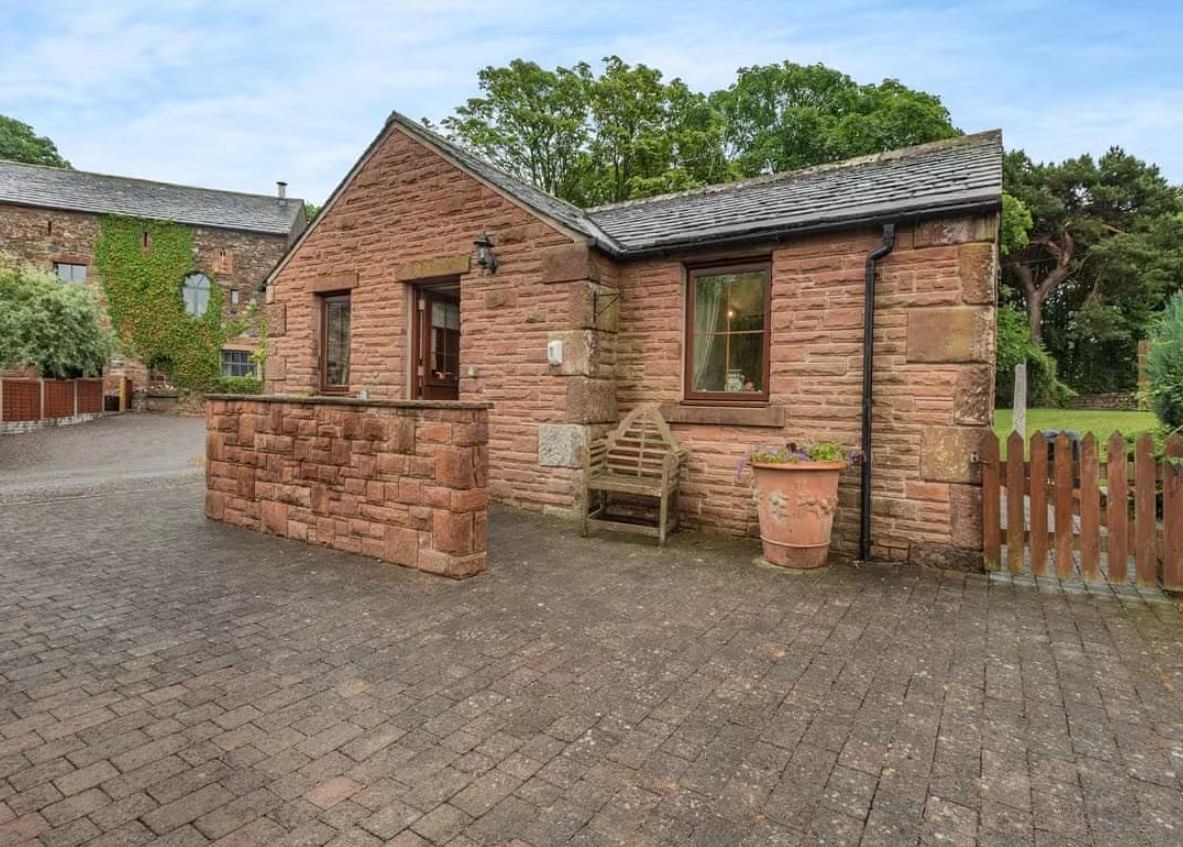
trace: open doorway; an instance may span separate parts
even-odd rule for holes
[[[412,339],[413,383],[413,399],[428,400],[459,400],[460,304],[458,282],[449,282],[416,286],[413,290],[415,303]]]

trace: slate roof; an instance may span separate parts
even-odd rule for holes
[[[303,200],[290,197],[282,204],[275,195],[256,195],[200,188],[71,170],[0,161],[0,203],[100,214],[115,214],[154,220],[170,220],[179,223],[240,231],[286,235],[303,219]]]
[[[583,210],[550,195],[492,165],[395,111],[389,119],[433,146],[500,191],[547,218],[581,234],[611,253],[622,257],[743,237],[773,236],[826,227],[875,223],[946,211],[1000,207],[1002,186],[1002,142],[1000,130],[985,132],[796,171]]]
[[[692,191],[589,209],[586,216],[620,245],[625,254],[761,234],[773,235],[828,226],[897,220],[919,214],[966,209],[1000,207],[1002,186],[1002,132],[990,131],[787,173],[702,188]]]

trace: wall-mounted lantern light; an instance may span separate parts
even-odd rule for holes
[[[487,233],[482,233],[478,239],[474,242],[476,249],[476,260],[477,264],[491,273],[495,273],[498,266],[498,261],[493,249],[493,244]]]

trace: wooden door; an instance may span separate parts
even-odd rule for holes
[[[415,328],[413,346],[417,357],[416,368],[417,388],[416,399],[431,400],[459,400],[459,367],[460,317],[459,297],[456,293],[423,287],[416,292]]]

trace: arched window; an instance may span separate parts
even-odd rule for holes
[[[201,317],[205,313],[209,301],[211,284],[209,278],[200,272],[188,274],[184,279],[182,287],[182,296],[186,314],[191,317]]]

